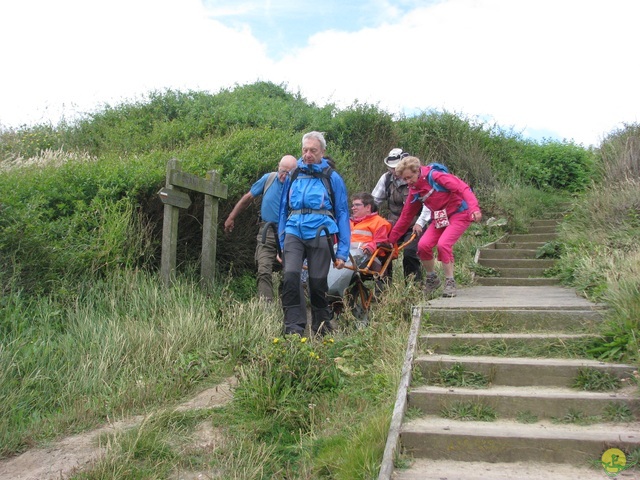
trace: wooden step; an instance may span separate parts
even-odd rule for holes
[[[579,332],[594,326],[602,322],[602,310],[594,309],[572,308],[557,309],[551,307],[546,309],[505,309],[501,310],[485,309],[430,309],[425,312],[423,323],[427,329],[433,326],[445,328],[449,331],[453,329],[464,332],[495,332],[500,331],[504,333],[527,331],[531,332],[552,331]]]
[[[475,276],[474,280],[476,284],[486,286],[544,286],[559,285],[560,283],[558,279],[554,278],[517,278],[495,277],[487,277]]]
[[[484,248],[479,250],[479,259],[487,260],[490,259],[536,259],[537,249],[518,249],[509,247],[504,244],[500,244],[504,246],[497,248]]]
[[[449,354],[452,348],[463,346],[471,347],[478,346],[488,347],[498,344],[513,348],[517,348],[525,352],[529,349],[539,348],[545,346],[570,346],[574,344],[582,344],[599,337],[593,334],[543,333],[430,333],[419,337],[420,345],[423,350],[435,353]]]
[[[482,258],[482,252],[480,257],[478,260],[478,264],[488,268],[498,269],[507,268],[530,268],[547,269],[552,267],[556,264],[556,260],[552,259],[519,258]],[[510,251],[501,251],[507,253]]]
[[[456,356],[441,354],[436,355],[419,355],[415,361],[415,367],[420,369],[427,383],[433,384],[439,381],[441,371],[451,369],[455,364],[460,364],[465,371],[477,372],[486,376],[490,384],[495,385],[526,386],[545,386],[570,387],[582,369],[593,369],[607,373],[620,379],[632,379],[635,367],[629,365],[608,363],[585,359],[529,358],[507,358],[483,356]]]
[[[419,410],[426,415],[442,416],[446,410],[461,404],[481,405],[489,408],[501,419],[516,419],[524,414],[536,421],[544,419],[557,421],[578,415],[585,419],[590,418],[592,423],[601,423],[607,421],[608,410],[627,408],[634,418],[638,419],[640,415],[640,399],[635,389],[631,386],[615,393],[578,391],[566,388],[538,387],[515,387],[499,386],[486,389],[477,389],[458,387],[420,386],[411,390],[408,396],[408,406]]]
[[[536,241],[526,242],[515,242],[501,241],[494,244],[496,249],[503,249],[530,250],[534,250],[534,258],[538,249],[546,244],[547,242]]]
[[[605,424],[582,427],[574,425],[559,425],[548,422],[532,424],[523,424],[510,421],[484,422],[470,421],[466,422],[430,417],[424,417],[407,422],[403,427],[400,436],[405,453],[414,457],[438,459],[439,461],[528,462],[537,462],[583,466],[600,459],[604,451],[611,446],[628,451],[632,451],[640,447],[640,430],[636,424]],[[513,478],[519,478],[513,471]]]

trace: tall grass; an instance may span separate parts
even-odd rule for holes
[[[636,147],[640,139],[638,127],[629,126],[624,131],[613,133],[600,149],[605,174],[583,195],[575,202],[571,214],[567,216],[560,230],[560,238],[564,244],[565,252],[559,262],[559,275],[566,283],[575,287],[586,296],[609,307],[608,319],[603,328],[603,339],[592,353],[601,358],[637,362],[640,357],[638,335],[640,328],[640,250],[637,239],[640,235],[640,180],[638,176]]]
[[[222,290],[208,297],[190,282],[178,282],[173,289],[162,288],[155,275],[124,271],[84,286],[74,302],[66,305],[47,299],[30,299],[14,294],[3,312],[0,363],[3,373],[0,379],[0,453],[6,455],[17,452],[45,437],[95,425],[107,417],[142,411],[172,401],[204,383],[218,381],[255,345],[278,330],[277,311],[256,302],[243,303],[234,300],[231,292]]]

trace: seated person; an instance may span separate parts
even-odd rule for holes
[[[359,269],[366,268],[371,256],[376,249],[378,243],[388,243],[388,234],[392,228],[391,223],[379,215],[373,196],[366,192],[361,192],[351,196],[352,204],[351,208],[352,214],[350,219],[351,229],[351,238],[350,253]],[[329,295],[342,296],[344,291],[350,284],[353,276],[353,270],[349,269],[338,270],[331,267],[328,277]],[[369,270],[380,271],[382,264],[377,257]]]
[[[362,258],[358,264],[359,268],[365,268],[371,256],[376,249],[379,243],[388,243],[388,235],[391,229],[391,223],[382,217],[377,212],[377,206],[372,195],[365,192],[352,195],[352,214],[350,218],[351,232],[351,249],[357,248],[361,251]],[[376,258],[374,263],[370,268],[374,271],[379,271],[381,267],[380,259]]]

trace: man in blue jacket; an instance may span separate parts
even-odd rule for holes
[[[311,330],[313,334],[324,334],[331,330],[332,313],[327,297],[327,277],[332,260],[333,238],[337,234],[338,243],[334,268],[342,269],[349,254],[350,238],[349,207],[346,186],[342,178],[329,164],[325,156],[326,142],[322,133],[313,130],[302,137],[302,156],[297,162],[297,167],[286,180],[280,205],[279,232],[283,255],[283,278],[282,301],[284,316],[284,334],[303,334],[307,321],[306,309],[301,298],[300,277],[304,261],[306,258],[309,276],[308,284],[311,307]]]

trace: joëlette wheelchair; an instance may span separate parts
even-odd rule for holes
[[[392,261],[398,257],[398,253],[416,239],[415,233],[405,242],[399,245],[385,246],[379,245],[367,260],[359,244],[351,244],[349,251],[349,259],[340,271],[331,264],[327,278],[328,289],[327,296],[336,321],[344,311],[346,304],[355,318],[358,326],[365,326],[369,321],[369,310],[376,297],[382,293],[384,289],[385,277]],[[333,236],[326,227],[319,227],[315,237],[320,238],[323,232],[330,246],[332,262],[336,261],[335,246],[333,242]],[[269,222],[262,228],[262,243],[266,243],[267,234],[270,228],[278,238],[278,228],[275,223]],[[282,259],[282,253],[279,242],[275,242],[278,255]]]
[[[356,326],[362,327],[368,324],[370,306],[384,290],[385,286],[384,282],[391,262],[397,257],[399,252],[415,240],[415,233],[405,242],[399,245],[387,246],[379,246],[367,260],[359,244],[351,244],[348,260],[343,269],[336,269],[332,263],[327,277],[328,289],[327,296],[336,321],[347,307],[356,320]],[[319,227],[315,237],[320,238],[323,233],[329,244],[333,263],[336,259],[333,238],[326,227]],[[262,234],[262,243],[266,243],[267,230],[272,229],[277,238],[277,224],[270,222],[263,227]],[[279,243],[277,243],[277,254],[282,257]]]
[[[334,313],[334,319],[338,319],[347,306],[356,320],[356,326],[360,328],[368,324],[370,307],[384,291],[386,287],[386,279],[391,262],[398,257],[398,253],[416,239],[414,234],[407,241],[399,245],[387,246],[379,245],[370,257],[365,256],[359,244],[351,244],[349,259],[344,268],[339,270],[331,266],[328,276],[328,297]]]

